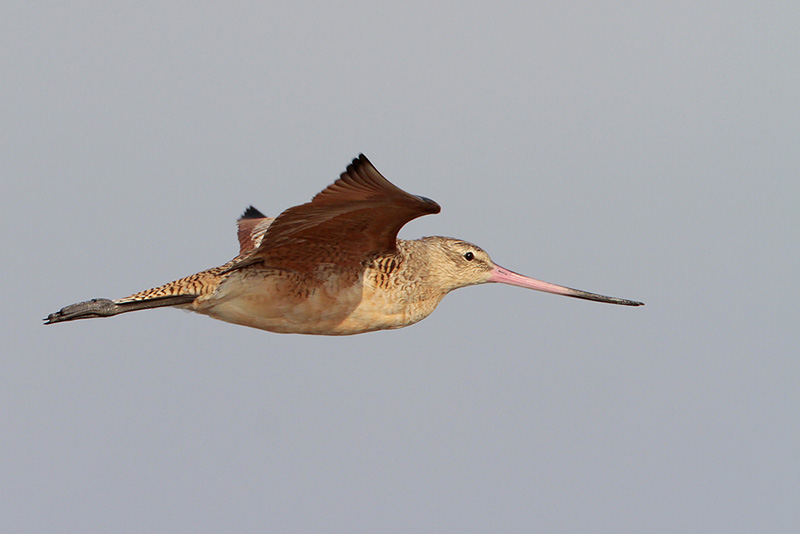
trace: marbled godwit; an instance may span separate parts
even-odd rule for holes
[[[332,335],[344,335],[409,326],[427,317],[448,292],[458,288],[492,281],[561,295],[627,306],[639,306],[644,303],[600,295],[532,279],[496,265],[483,249],[465,241],[444,237],[426,237],[415,240],[398,240],[397,233],[404,224],[418,217],[441,211],[437,202],[406,193],[385,179],[363,154],[334,183],[315,196],[311,202],[285,210],[276,218],[268,218],[251,206],[238,221],[239,255],[226,264],[118,300],[96,299],[67,306],[45,318],[47,324],[86,318],[105,317],[142,309],[170,306],[194,311],[224,321],[275,332]]]

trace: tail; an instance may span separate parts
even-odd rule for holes
[[[116,300],[99,298],[70,305],[54,313],[49,314],[44,320],[44,324],[52,324],[74,320],[91,318],[108,317],[133,311],[163,307],[182,306],[190,304],[198,297],[212,293],[219,286],[224,266],[197,273],[181,279]]]

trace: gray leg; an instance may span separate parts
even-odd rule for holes
[[[59,311],[48,315],[45,320],[45,324],[53,324],[59,322],[88,318],[104,317],[116,315],[119,311],[119,306],[109,299],[93,299],[91,300],[70,305],[63,308]]]
[[[44,320],[45,324],[49,324],[80,319],[106,317],[137,310],[185,304],[191,303],[197,295],[180,295],[163,297],[146,300],[129,302],[118,304],[109,299],[95,299],[66,306],[57,312],[50,314]]]

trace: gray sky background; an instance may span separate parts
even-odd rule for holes
[[[0,398],[0,530],[7,532],[570,532],[621,533],[796,532],[800,524],[800,331],[797,311],[800,231],[800,6],[795,2],[407,2],[375,3],[43,2],[5,2],[0,10],[0,165],[4,263]],[[342,338],[270,334],[168,309],[43,328],[41,318],[65,305],[93,297],[120,297],[224,262],[236,254],[234,219],[251,203],[268,215],[304,201],[329,184],[360,151],[400,188],[438,200],[444,211],[408,224],[400,236],[450,235],[476,242],[507,268],[556,283],[648,303],[634,310],[495,285],[464,289],[451,294],[431,317],[411,328]]]

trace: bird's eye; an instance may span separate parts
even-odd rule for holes
[[[469,251],[464,254],[464,258],[468,261],[472,261],[474,259],[474,255],[473,252]]]

